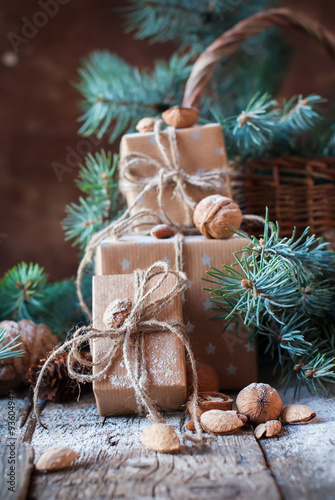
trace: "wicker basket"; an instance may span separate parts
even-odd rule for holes
[[[272,159],[256,159],[243,164],[235,162],[233,166],[232,185],[234,198],[244,212],[264,216],[265,206],[269,208],[270,219],[279,221],[282,236],[291,233],[294,225],[300,234],[306,226],[310,226],[312,233],[320,234],[327,229],[335,227],[335,158],[326,158],[310,159],[289,156]],[[303,32],[320,43],[331,56],[335,58],[335,38],[325,27],[305,16],[286,9],[272,9],[253,16],[239,23],[212,43],[196,61],[186,86],[182,106],[198,106],[204,89],[211,77],[217,63],[235,51],[242,41],[272,26],[290,27]]]

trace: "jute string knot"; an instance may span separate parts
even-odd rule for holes
[[[178,198],[185,213],[186,227],[192,224],[192,211],[194,210],[196,203],[188,193],[187,188],[191,186],[214,191],[221,188],[224,180],[230,185],[231,168],[227,167],[199,173],[189,173],[182,169],[180,165],[176,132],[175,128],[170,126],[166,128],[166,132],[168,140],[169,153],[164,145],[162,139],[161,127],[164,120],[156,120],[154,126],[154,139],[161,159],[158,160],[142,152],[133,152],[126,155],[120,162],[120,187],[122,191],[142,187],[141,198],[143,195],[143,189],[145,186],[146,191],[157,190],[157,197],[159,208],[167,223],[174,225],[164,207],[163,198],[164,189],[171,184],[174,187],[173,192],[173,196]],[[153,176],[151,177],[141,175],[140,164],[153,167],[155,172]],[[183,228],[176,226],[181,230]]]
[[[145,362],[144,338],[147,333],[166,332],[175,335],[180,339],[184,346],[190,362],[193,375],[193,412],[198,441],[202,441],[202,431],[197,417],[198,401],[197,387],[198,383],[195,359],[187,336],[185,324],[176,322],[160,321],[155,319],[160,312],[177,297],[183,294],[187,287],[187,279],[185,273],[170,270],[168,264],[158,261],[145,270],[135,270],[134,275],[134,299],[130,313],[119,327],[103,331],[90,326],[78,328],[71,338],[53,351],[41,369],[34,392],[34,410],[37,420],[41,424],[38,408],[38,395],[40,386],[47,367],[60,353],[68,352],[68,372],[70,377],[82,383],[105,379],[117,356],[122,353],[128,377],[134,389],[139,415],[147,414],[149,419],[154,422],[166,422],[157,410],[147,390],[147,373]],[[95,361],[83,360],[80,356],[81,349],[87,344],[103,338],[112,339],[111,346]],[[169,276],[174,276],[174,285],[158,299],[152,299],[152,294],[158,289]],[[74,368],[74,359],[80,364],[95,370],[90,374],[78,373]]]

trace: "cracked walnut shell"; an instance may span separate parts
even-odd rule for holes
[[[250,423],[257,425],[261,423],[264,423],[270,420],[277,420],[282,412],[283,404],[278,392],[268,384],[260,383],[252,383],[239,392],[236,401],[236,405],[239,412],[249,417]]]
[[[242,214],[240,209],[236,203],[231,199],[227,197],[216,194],[207,197],[200,201],[194,210],[193,219],[195,225],[203,235],[207,238],[221,239],[230,238],[233,234],[232,230],[235,228],[239,229],[242,221]]]
[[[132,306],[132,301],[129,299],[116,299],[108,305],[104,313],[103,318],[103,322],[106,327],[111,328],[116,328],[120,326],[125,320],[130,313]]]

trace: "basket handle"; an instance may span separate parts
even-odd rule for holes
[[[232,28],[224,33],[218,38],[199,56],[194,65],[186,84],[182,106],[187,107],[199,107],[202,94],[207,84],[211,77],[216,66],[220,60],[235,52],[241,42],[251,37],[272,26],[281,26],[294,28],[304,33],[321,44],[330,55],[335,58],[335,36],[326,28],[318,22],[303,14],[294,12],[289,9],[281,8],[283,9],[272,9],[259,13],[241,21]]]

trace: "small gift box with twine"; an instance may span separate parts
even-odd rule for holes
[[[104,337],[93,340],[91,344],[92,357],[94,365],[93,375],[103,371],[103,377],[94,380],[93,387],[99,415],[105,416],[135,414],[143,404],[137,386],[146,391],[150,399],[155,402],[157,408],[163,411],[178,410],[185,404],[187,390],[186,380],[185,347],[182,339],[184,328],[180,290],[184,288],[177,274],[172,273],[158,274],[160,267],[156,266],[156,274],[137,271],[133,274],[93,277],[93,326],[100,330],[108,330],[103,321],[104,313],[109,304],[122,297],[131,301],[133,308],[123,324],[125,337],[123,349],[114,355],[112,364],[106,354],[114,350],[115,340],[110,337]],[[102,362],[98,362],[103,358],[107,358]]]
[[[185,128],[176,128],[169,126],[162,131],[162,120],[156,120],[153,132],[125,134],[122,138],[120,148],[120,178],[119,187],[126,199],[128,207],[132,207],[131,214],[136,214],[139,210],[147,209],[152,213],[163,217],[165,221],[181,229],[193,226],[193,211],[197,203],[208,195],[215,193],[231,196],[227,156],[221,126],[217,124],[197,125]]]

